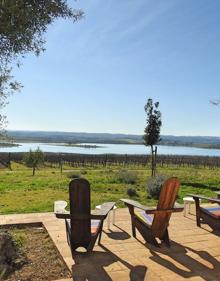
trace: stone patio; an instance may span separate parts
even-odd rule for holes
[[[104,232],[102,238],[102,246],[95,246],[94,252],[90,254],[84,253],[79,253],[72,259],[70,250],[66,241],[66,237],[64,221],[56,219],[52,213],[9,215],[0,216],[0,225],[11,224],[42,222],[58,249],[67,265],[72,272],[73,280],[80,281],[108,281],[112,280],[119,281],[141,281],[145,280],[152,281],[161,281],[192,280],[196,281],[205,280],[209,281],[220,280],[220,233],[213,233],[206,225],[202,228],[196,227],[195,219],[195,215],[189,215],[185,218],[182,213],[173,214],[171,219],[169,228],[171,241],[171,248],[167,248],[164,244],[160,249],[145,243],[140,235],[136,240],[131,235],[131,231],[130,218],[127,209],[118,209],[116,213],[116,226],[111,226],[111,230],[107,230],[107,225],[104,226]]]

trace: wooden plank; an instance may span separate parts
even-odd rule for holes
[[[220,203],[220,199],[214,198],[206,197],[202,195],[188,194],[188,196],[192,196],[190,197],[201,199],[206,200],[210,202],[216,203]]]

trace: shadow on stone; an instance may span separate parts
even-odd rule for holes
[[[128,281],[143,281],[145,277],[147,271],[147,267],[142,265],[133,266],[127,262],[111,252],[105,246],[101,245],[101,248],[106,252],[101,252],[95,251],[91,253],[77,253],[74,257],[74,261],[75,263],[72,268],[73,280],[76,281],[111,281],[112,279],[105,269],[104,267],[115,266],[115,271],[120,271],[124,270],[129,272],[129,277]]]
[[[173,241],[170,249],[162,249],[164,248],[159,249],[151,250],[152,257],[149,258],[159,264],[175,273],[184,278],[190,278],[194,277],[199,276],[204,280],[219,280],[215,278],[220,275],[220,262],[211,255],[206,251],[200,250],[196,250],[186,246],[184,246]]]

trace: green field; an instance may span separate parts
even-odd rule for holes
[[[114,201],[119,202],[120,198],[128,197],[126,188],[131,187],[135,188],[138,194],[134,199],[148,205],[155,205],[156,201],[149,197],[145,190],[146,183],[150,175],[150,167],[133,166],[133,165],[124,167],[115,165],[113,166],[81,167],[77,168],[65,166],[61,175],[59,168],[52,168],[44,167],[38,170],[33,178],[32,174],[32,170],[20,164],[12,163],[12,171],[5,169],[0,170],[1,181],[0,182],[0,214],[16,213],[41,212],[53,211],[53,204],[55,200],[68,200],[68,184],[72,177],[76,176],[80,176],[88,179],[91,184],[92,208],[97,205],[106,201]],[[179,194],[178,202],[182,204],[182,198],[189,193],[201,194],[216,197],[215,191],[220,189],[220,168],[213,169],[194,167],[179,167],[171,166],[164,168],[158,168],[158,173],[170,176],[178,176],[181,182],[181,188]],[[119,174],[121,169],[125,169],[131,171],[137,175],[137,181],[133,184],[127,183],[119,178]],[[117,206],[123,206],[120,202]]]

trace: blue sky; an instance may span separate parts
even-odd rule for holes
[[[144,105],[149,97],[160,102],[163,123],[162,134],[185,135],[207,135],[220,136],[220,107],[211,105],[209,100],[220,98],[220,18],[220,0],[119,0],[82,0],[77,1],[69,0],[71,7],[82,8],[85,13],[85,18],[74,24],[70,21],[58,20],[48,30],[46,37],[46,52],[37,58],[31,55],[26,57],[21,68],[14,71],[15,77],[25,85],[21,92],[11,96],[9,105],[5,109],[9,122],[8,129],[26,130],[126,133],[143,134],[145,119]]]

